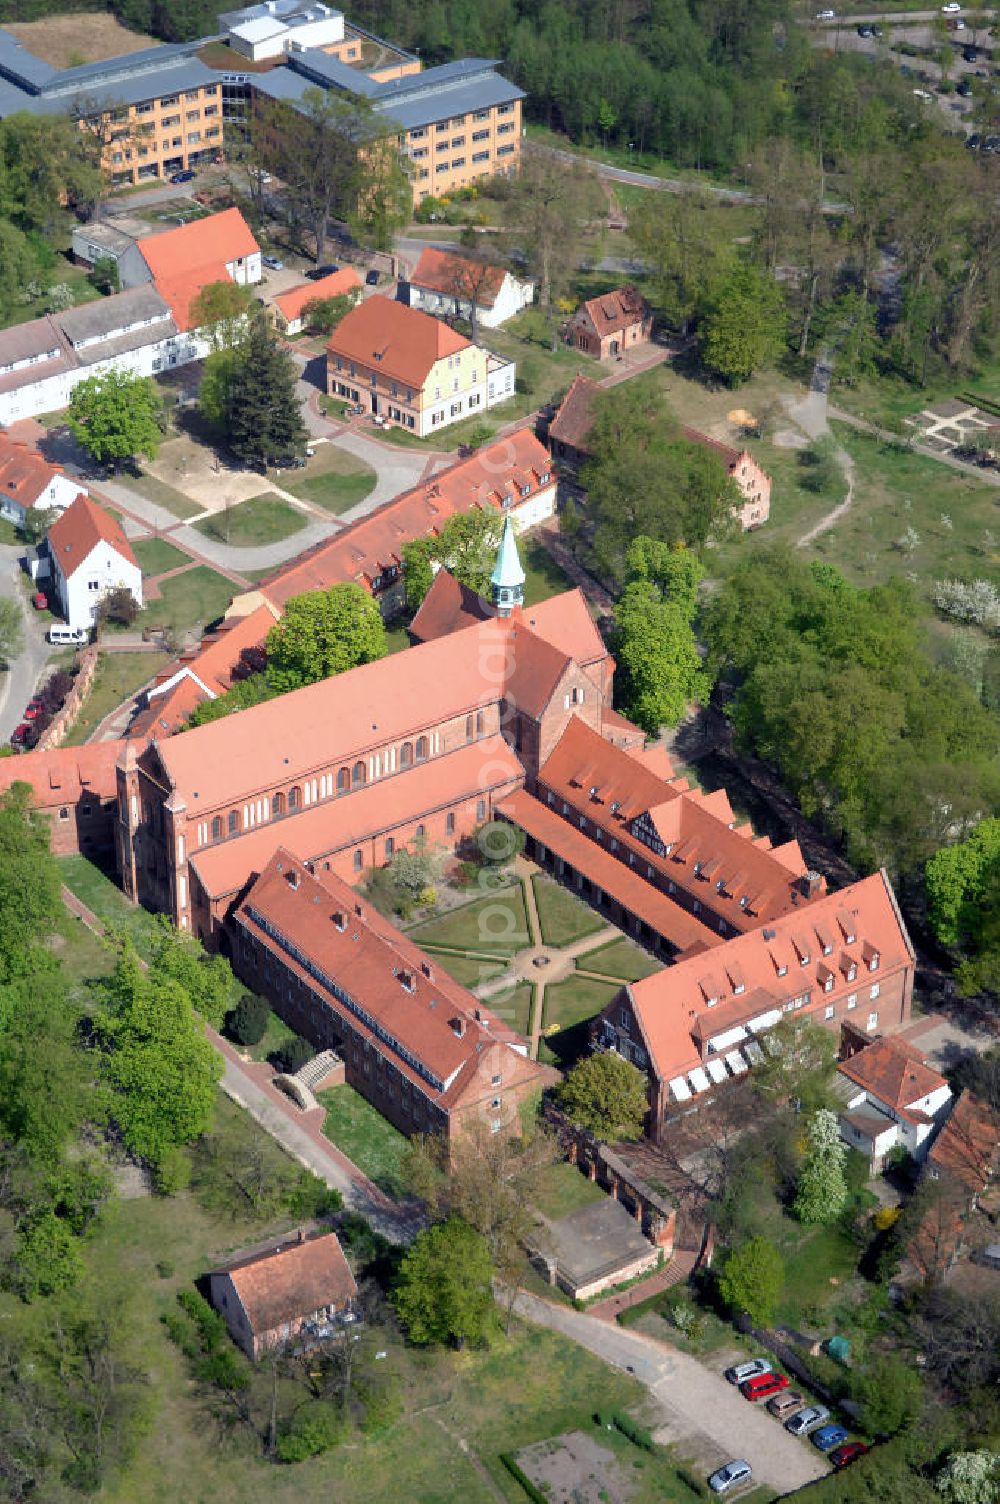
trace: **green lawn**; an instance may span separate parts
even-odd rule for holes
[[[520,883],[464,905],[439,918],[431,920],[409,931],[409,935],[419,946],[425,942],[458,949],[499,956],[509,956],[532,945]]]
[[[543,1215],[553,1220],[561,1218],[605,1198],[606,1194],[578,1168],[566,1161],[561,1161],[545,1167],[536,1177],[532,1191],[531,1201]]]
[[[498,975],[505,969],[502,963],[486,960],[482,957],[454,954],[439,950],[432,946],[425,946],[429,954],[433,954],[437,964],[462,986],[472,988],[481,982]]]
[[[279,541],[303,529],[307,524],[308,518],[282,498],[272,493],[264,493],[236,505],[211,514],[194,523],[195,528],[204,535],[230,545],[244,547],[263,545]]]
[[[605,928],[605,921],[575,895],[548,876],[534,875],[532,881],[543,941],[546,945],[561,947]]]
[[[128,901],[115,881],[88,859],[77,854],[58,858],[61,881],[106,925],[127,929],[141,951],[144,947],[156,923],[152,914]]]
[[[408,1142],[407,1138],[395,1128],[353,1088],[345,1084],[320,1092],[318,1099],[327,1110],[322,1132],[376,1184],[389,1195],[397,1197],[405,1193],[401,1170]]]
[[[531,606],[549,598],[553,595],[573,588],[573,582],[556,563],[540,538],[531,535],[519,540],[519,553],[525,573],[524,600],[526,606]]]
[[[484,1004],[504,1023],[526,1038],[529,1034],[531,1022],[532,1005],[535,988],[529,982],[521,982],[510,989],[491,994],[484,999]]]
[[[364,499],[371,491],[376,483],[375,472],[352,455],[330,443],[315,446],[317,450],[303,471],[290,472],[297,478],[292,479],[284,472],[282,476],[282,489],[333,514],[340,514]]]
[[[103,718],[155,676],[166,660],[165,655],[157,651],[106,652],[101,653],[91,689],[78,718],[68,735],[64,745],[79,745],[85,742]]]
[[[161,537],[148,537],[133,543],[132,547],[144,575],[154,577],[190,563],[190,556]]]
[[[143,472],[138,475],[127,474],[122,477],[122,484],[146,499],[162,507],[178,519],[187,520],[198,515],[204,511],[204,507],[167,483],[148,473]]]
[[[293,1029],[282,1020],[272,1008],[269,1014],[267,1026],[261,1040],[257,1044],[249,1048],[248,1052],[254,1060],[264,1061],[281,1046],[298,1037]]]
[[[58,255],[48,280],[50,287],[62,284],[68,285],[73,293],[73,307],[98,299],[102,294],[88,282],[88,269],[71,263],[66,256]],[[47,290],[36,300],[11,306],[5,314],[0,314],[0,329],[43,317],[49,310],[49,295]]]
[[[901,448],[889,448],[843,424],[833,424],[836,437],[855,460],[855,499],[851,509],[833,529],[816,540],[813,551],[837,564],[857,583],[872,585],[894,573],[914,577],[926,594],[935,580],[950,577],[985,577],[1000,583],[1000,489],[997,484],[967,476],[929,458]],[[911,527],[919,540],[905,551],[899,544]]]
[[[580,969],[630,981],[638,980],[662,969],[662,963],[624,936],[578,958],[578,965]]]
[[[144,610],[140,619],[142,625],[167,626],[178,636],[195,627],[203,628],[223,615],[236,590],[233,583],[207,566],[198,566],[165,582],[161,588],[161,598],[149,603]]]
[[[607,1005],[620,989],[613,983],[604,983],[585,978],[571,976],[564,981],[546,986],[544,1000],[543,1032],[556,1023],[560,1031],[569,1029],[583,1021],[591,1019]]]

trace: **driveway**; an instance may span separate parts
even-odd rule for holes
[[[24,545],[0,545],[0,595],[16,600],[22,614],[24,630],[24,648],[6,671],[0,672],[0,745],[7,745],[12,732],[21,721],[24,708],[32,696],[52,650],[45,637],[45,623],[31,609],[26,600],[18,561],[25,551]]]
[[[618,1369],[630,1371],[645,1385],[660,1414],[653,1430],[657,1441],[676,1441],[696,1455],[706,1472],[732,1458],[746,1458],[751,1464],[755,1481],[789,1494],[828,1473],[826,1460],[808,1442],[792,1437],[767,1411],[744,1400],[736,1388],[691,1357],[665,1344],[521,1291],[515,1307],[519,1315],[573,1339]]]

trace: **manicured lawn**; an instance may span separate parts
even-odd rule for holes
[[[303,529],[307,524],[308,518],[282,498],[272,493],[264,493],[200,519],[194,526],[206,536],[233,546],[251,546],[264,545],[281,540]]]
[[[345,400],[338,398],[333,398],[322,393],[318,399],[321,410],[329,416],[337,418],[344,417],[350,404]]]
[[[562,947],[604,928],[604,921],[580,899],[549,877],[542,875],[534,875],[532,881],[543,941],[546,945]]]
[[[580,969],[622,979],[624,981],[635,981],[662,969],[662,963],[624,936],[578,958],[578,965]]]
[[[186,520],[196,516],[204,511],[204,507],[157,477],[144,472],[136,476],[130,474],[122,477],[123,484],[148,500],[162,507],[179,519]]]
[[[293,1029],[282,1020],[272,1008],[269,1014],[267,1026],[260,1042],[249,1048],[248,1052],[254,1060],[261,1061],[265,1060],[281,1046],[298,1037]]]
[[[532,1190],[532,1202],[543,1215],[553,1220],[564,1217],[586,1206],[603,1199],[607,1193],[603,1191],[575,1166],[565,1160],[544,1167],[536,1177]]]
[[[498,975],[504,968],[502,963],[488,961],[482,958],[440,951],[432,946],[425,946],[429,954],[433,954],[437,964],[461,985],[471,989],[481,982]]]
[[[190,556],[164,539],[157,537],[148,537],[133,543],[132,547],[144,575],[149,576],[156,576],[190,563]]]
[[[485,1005],[503,1022],[523,1036],[528,1037],[531,1023],[532,1002],[535,989],[530,983],[524,982],[516,985],[510,989],[491,994],[483,1000]]]
[[[237,588],[227,579],[206,566],[196,567],[165,582],[161,588],[161,598],[150,603],[145,609],[140,620],[143,625],[166,626],[179,635],[195,627],[203,628],[223,615]]]
[[[142,950],[156,922],[151,914],[127,900],[115,882],[102,870],[82,855],[70,855],[58,859],[61,881],[106,925],[126,929]]]
[[[316,445],[316,452],[303,471],[290,472],[297,478],[291,480],[285,472],[282,476],[282,489],[334,514],[342,513],[358,503],[371,492],[376,482],[375,472],[352,455],[330,443]]]
[[[927,594],[935,580],[952,577],[1000,579],[1000,511],[997,504],[1000,491],[997,482],[980,481],[906,449],[885,447],[874,439],[835,422],[836,437],[855,460],[855,501],[847,515],[814,545],[816,553],[838,564],[852,580],[869,586],[895,573],[914,577]],[[905,551],[899,544],[911,527],[918,537],[914,547]]]
[[[615,995],[619,989],[614,983],[604,983],[584,978],[571,976],[565,980],[546,987],[544,1001],[543,1032],[556,1023],[560,1031],[569,1029],[583,1021],[588,1020],[600,1012]]]
[[[530,606],[547,599],[553,595],[573,588],[573,583],[555,561],[539,538],[530,536],[519,541],[519,553],[526,577],[524,591],[525,606]]]
[[[326,1109],[323,1133],[334,1143],[376,1184],[389,1195],[400,1196],[405,1192],[401,1169],[408,1142],[405,1136],[399,1132],[353,1088],[345,1084],[321,1092],[318,1098]]]
[[[408,933],[418,945],[428,942],[457,949],[500,956],[512,955],[531,944],[520,883],[492,895],[476,900],[415,928]]]
[[[155,676],[165,661],[165,655],[159,652],[135,651],[131,652],[103,652],[100,656],[90,693],[82,708],[81,713],[66,739],[65,745],[78,745],[84,743],[103,718]]]

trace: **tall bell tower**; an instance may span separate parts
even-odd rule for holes
[[[495,565],[491,577],[491,592],[493,604],[499,617],[509,617],[523,606],[523,589],[526,578],[519,556],[513,523],[509,513],[506,518]]]

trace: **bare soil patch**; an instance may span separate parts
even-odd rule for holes
[[[538,1443],[520,1452],[516,1460],[524,1473],[555,1504],[625,1504],[631,1494],[628,1475],[611,1452],[583,1433],[571,1432],[561,1436]]]
[[[32,54],[55,67],[64,68],[99,61],[159,45],[156,39],[133,31],[121,25],[116,18],[106,12],[88,13],[84,12],[65,16],[51,16],[36,22],[4,22],[5,29],[19,40]]]

